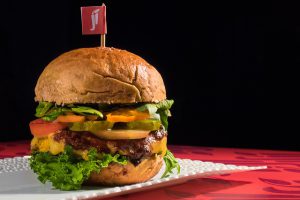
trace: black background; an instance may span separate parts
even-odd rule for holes
[[[299,23],[298,5],[262,1],[258,3],[242,1],[243,3],[231,2],[203,1],[104,1],[107,6],[108,30],[107,45],[128,50],[137,54],[144,58],[158,69],[164,78],[169,98],[176,100],[172,111],[173,115],[169,122],[169,143],[176,144],[211,146],[264,148],[300,150],[298,136],[299,131],[296,108],[297,103],[295,99],[299,90],[296,86],[297,74],[292,70],[297,68],[298,55]],[[57,1],[46,1],[1,1],[0,52],[1,57],[0,66],[0,100],[1,110],[0,141],[27,139],[31,138],[28,126],[29,121],[34,119],[33,115],[37,104],[34,101],[34,87],[38,77],[47,63],[63,52],[76,48],[95,46],[99,46],[99,36],[81,36],[80,6],[89,5],[99,5],[103,2],[88,0],[71,0]]]

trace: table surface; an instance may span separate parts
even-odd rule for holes
[[[192,147],[190,146],[168,146],[177,158],[186,158],[205,161],[218,162],[229,164],[254,166],[267,165],[269,169],[253,171],[221,175],[217,176],[197,179],[182,184],[149,191],[119,196],[110,200],[124,200],[143,199],[147,200],[160,199],[184,199],[219,200],[289,200],[300,199],[300,152],[263,150],[225,148]],[[0,143],[0,158],[29,155],[29,141],[20,141],[18,142],[12,142]]]

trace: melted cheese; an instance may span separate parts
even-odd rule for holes
[[[34,137],[31,142],[31,149],[36,150],[43,152],[49,152],[54,155],[56,155],[64,151],[64,149],[65,145],[63,141],[59,142],[58,142],[53,139],[53,135],[49,135],[49,136],[41,138]]]
[[[53,155],[56,155],[64,151],[65,144],[64,141],[62,141],[58,142],[53,139],[53,135],[49,135],[48,137],[39,138],[35,137],[32,139],[31,144],[31,149],[33,150],[37,150],[41,152],[49,152]],[[153,141],[151,145],[151,149],[153,154],[160,154],[163,156],[165,155],[167,148],[167,137],[165,137],[160,140],[157,141]],[[80,156],[85,160],[88,160],[88,151],[86,150],[74,150],[74,153]],[[112,153],[116,153],[116,147],[111,146],[113,145],[108,145],[108,146],[111,150]],[[122,154],[126,155],[126,152],[122,153],[119,149],[119,153]]]
[[[167,137],[163,137],[161,140],[153,142],[151,145],[152,153],[161,154],[163,157],[166,153],[167,149]]]

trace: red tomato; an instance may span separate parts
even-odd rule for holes
[[[48,122],[41,119],[38,119],[31,121],[29,125],[30,129],[30,130],[32,134],[33,135],[37,137],[43,137],[58,130],[61,130],[67,127],[67,124],[56,122]]]

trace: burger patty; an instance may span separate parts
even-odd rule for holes
[[[53,139],[58,142],[64,141],[65,144],[70,145],[77,150],[87,150],[92,147],[96,148],[98,152],[112,153],[113,154],[118,153],[122,155],[127,156],[132,163],[136,165],[139,164],[142,158],[151,156],[153,153],[151,147],[152,144],[163,139],[163,138],[167,136],[167,131],[162,129],[150,132],[146,138],[141,139],[119,140],[104,140],[99,138],[95,136],[89,132],[79,132],[68,130],[62,130],[54,135]]]

